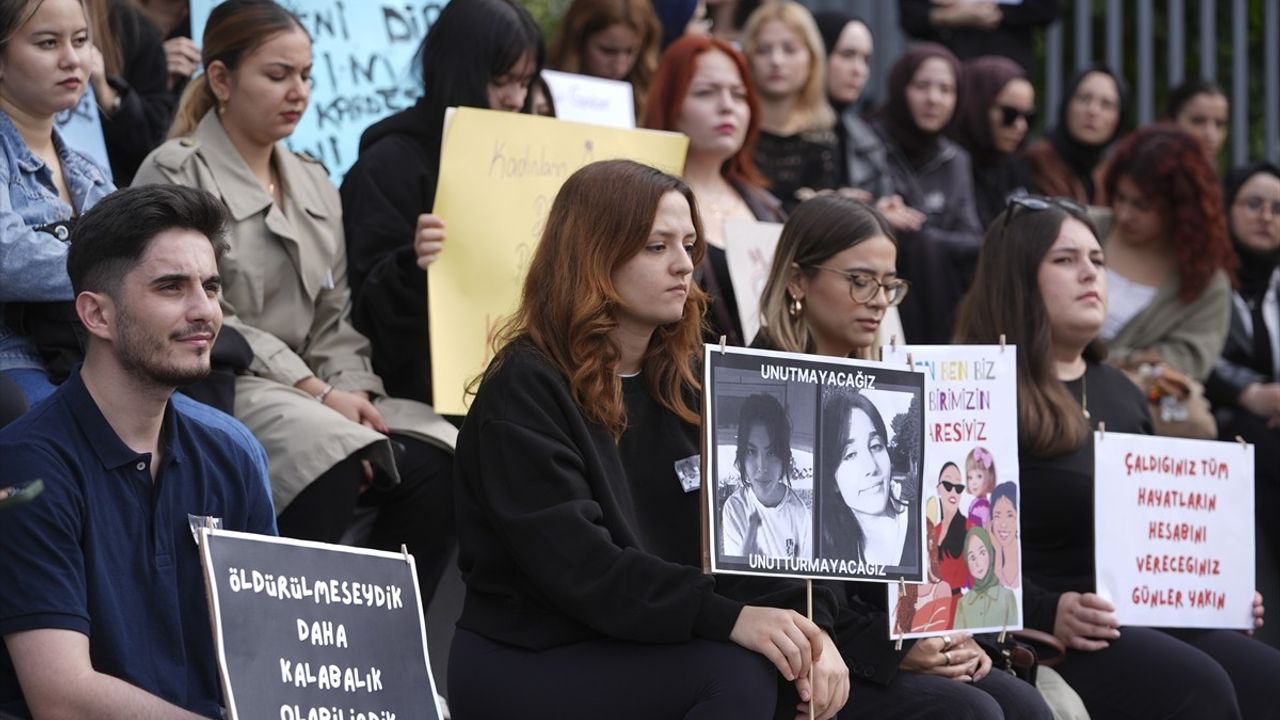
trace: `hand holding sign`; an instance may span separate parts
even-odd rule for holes
[[[848,667],[830,637],[824,631],[820,647],[821,657],[814,662],[810,677],[803,677],[796,681],[798,691],[802,701],[796,707],[796,720],[806,720],[812,717],[821,720],[833,717],[847,702],[850,688]],[[814,707],[810,715],[810,705]]]
[[[761,654],[771,661],[789,682],[808,675],[813,661],[820,659],[823,652],[821,641],[824,632],[816,625],[795,611],[773,608],[744,606],[730,634],[730,640],[743,647]]]
[[[444,229],[446,224],[437,216],[433,214],[422,214],[418,216],[414,240],[414,247],[418,266],[425,270],[438,259],[440,253],[443,249],[446,237]]]

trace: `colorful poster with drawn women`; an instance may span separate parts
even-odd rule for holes
[[[889,589],[889,618],[891,638],[940,636],[952,631],[997,632],[1022,628],[1022,588],[1020,555],[1016,358],[1015,346],[951,346],[887,346],[882,353],[886,364],[907,367],[908,357],[925,377],[924,458],[923,522],[926,532],[926,583],[919,585],[902,585]]]
[[[891,582],[919,582],[923,577],[920,476],[923,447],[919,431],[924,384],[920,373],[882,363],[707,345],[704,384],[705,479],[704,490],[708,519],[708,550],[712,572]]]

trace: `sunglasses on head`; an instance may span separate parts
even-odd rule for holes
[[[1061,197],[1050,197],[1026,194],[1011,195],[1007,202],[1001,229],[1001,236],[1005,234],[1012,218],[1017,214],[1019,209],[1030,211],[1042,211],[1054,207],[1058,207],[1074,214],[1085,215],[1087,210],[1081,205],[1070,199]]]
[[[964,485],[960,483],[953,483],[939,480],[939,484],[946,490],[957,493],[961,493],[964,489]]]
[[[1001,112],[1001,122],[1004,127],[1009,127],[1015,124],[1016,120],[1020,117],[1024,119],[1029,127],[1034,121],[1037,114],[1034,109],[1025,111],[1011,106],[1001,105],[999,108]]]

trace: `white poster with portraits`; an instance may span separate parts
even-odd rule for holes
[[[704,491],[708,519],[707,538],[711,572],[886,582],[919,582],[923,576],[923,532],[919,502],[923,445],[918,429],[922,421],[923,375],[903,365],[706,345],[704,387],[705,478]]]
[[[947,345],[884,347],[882,357],[890,366],[908,366],[908,357],[925,377],[924,467],[923,522],[926,539],[926,583],[889,588],[889,630],[892,638],[941,636],[955,630],[986,632],[1021,629],[1023,612],[1019,516],[1020,483],[1018,457],[1016,347]]]

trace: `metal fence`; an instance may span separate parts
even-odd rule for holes
[[[1187,76],[1188,57],[1195,57],[1199,75],[1217,81],[1228,94],[1231,105],[1230,159],[1233,165],[1250,160],[1261,136],[1260,152],[1272,162],[1280,162],[1280,0],[1063,0],[1061,19],[1045,32],[1043,74],[1038,85],[1048,117],[1055,117],[1067,76],[1095,61],[1104,61],[1128,79],[1134,91],[1133,112],[1140,125],[1160,116],[1155,99]],[[866,19],[877,43],[868,95],[878,98],[889,66],[908,43],[898,24],[897,3],[892,0],[805,0],[813,9],[847,9]],[[1186,27],[1189,12],[1195,27]],[[1230,62],[1218,62],[1226,54]],[[1218,26],[1225,15],[1225,27]]]

